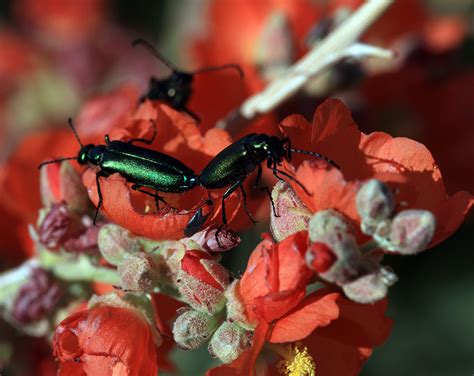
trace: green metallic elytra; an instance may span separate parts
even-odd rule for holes
[[[197,185],[197,179],[193,170],[177,159],[162,153],[120,141],[112,141],[107,146],[98,164],[101,170],[109,174],[118,173],[128,181],[132,182],[140,186],[147,187],[158,191],[180,193],[191,189]]]

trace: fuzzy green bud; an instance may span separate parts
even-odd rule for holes
[[[209,352],[212,356],[216,357],[224,363],[228,364],[235,360],[244,352],[250,348],[252,344],[253,332],[247,330],[234,323],[224,322],[213,335],[208,347]]]
[[[173,338],[179,347],[185,350],[193,350],[199,348],[209,339],[216,329],[219,322],[215,317],[202,312],[190,309],[179,312],[179,315],[173,325]]]

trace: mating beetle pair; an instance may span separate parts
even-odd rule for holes
[[[252,217],[246,203],[246,194],[243,184],[248,175],[257,169],[257,176],[254,188],[260,190],[265,190],[272,201],[269,187],[257,187],[262,175],[261,163],[267,161],[267,166],[279,180],[284,180],[282,176],[294,181],[305,190],[307,189],[293,177],[277,167],[285,159],[290,161],[292,152],[303,153],[322,158],[335,165],[332,161],[316,153],[296,149],[291,147],[289,138],[280,139],[266,134],[250,134],[233,143],[216,155],[198,176],[193,170],[177,159],[166,154],[132,144],[133,142],[152,143],[156,135],[156,127],[153,122],[154,133],[151,139],[132,139],[127,142],[121,141],[110,141],[108,135],[105,136],[105,145],[83,145],[70,118],[69,125],[81,147],[77,156],[47,161],[40,164],[39,169],[45,165],[75,159],[80,165],[91,164],[99,167],[96,178],[99,200],[94,220],[94,224],[102,203],[102,195],[100,187],[100,177],[105,177],[117,172],[129,182],[133,184],[131,188],[155,198],[157,206],[159,200],[164,201],[157,192],[182,193],[190,190],[199,185],[209,190],[227,188],[222,197],[222,226],[227,224],[225,201],[235,190],[240,189],[243,197],[244,207],[250,219],[255,222]],[[187,236],[199,230],[206,220],[202,216],[202,211],[198,210],[196,214],[191,220],[185,230]],[[142,188],[149,188],[155,191],[154,194]],[[271,200],[274,213],[275,208]]]

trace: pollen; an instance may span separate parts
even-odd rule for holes
[[[308,351],[308,348],[300,342],[296,343],[288,346],[286,352],[285,359],[280,361],[278,364],[278,369],[280,373],[285,375],[292,376],[316,376],[316,368],[315,363]]]

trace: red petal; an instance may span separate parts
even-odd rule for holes
[[[121,128],[131,116],[132,112],[136,107],[138,96],[138,89],[130,85],[124,85],[116,89],[103,95],[96,96],[88,100],[81,110],[75,122],[76,129],[84,144],[87,142],[98,142],[103,140],[104,135],[115,129]]]
[[[179,239],[184,237],[184,229],[194,213],[193,211],[185,213],[149,214],[141,214],[134,209],[131,198],[129,189],[124,178],[117,174],[114,174],[107,178],[101,178],[100,182],[103,200],[101,211],[105,216],[115,223],[129,230],[138,235],[150,238],[156,240],[162,240],[166,239],[173,240]],[[96,182],[96,172],[92,169],[88,169],[83,175],[83,180],[84,184],[88,189],[89,197],[96,207],[98,203],[98,198]]]
[[[294,342],[305,338],[311,334],[314,330],[320,327],[327,326],[329,323],[338,318],[339,314],[339,308],[335,300],[340,296],[338,293],[328,293],[326,291],[319,291],[308,296],[296,307],[276,322],[269,339],[270,342]]]
[[[388,338],[391,330],[392,320],[383,315],[387,305],[386,299],[373,305],[364,305],[352,302],[340,296],[337,301],[340,311],[339,318],[331,322],[328,326],[320,328],[307,338],[302,341],[309,349],[318,370],[318,375],[327,376],[339,375],[344,376],[355,376],[359,374],[364,362],[370,357],[373,347],[380,345]]]
[[[296,190],[299,196],[307,207],[313,212],[331,208],[339,211],[343,213],[349,218],[356,222],[360,222],[360,218],[358,214],[355,202],[355,196],[360,186],[359,181],[346,181],[343,176],[340,170],[333,168],[327,169],[327,164],[314,161],[307,161],[302,163],[296,172],[295,177],[312,195],[308,195],[296,184],[292,182],[292,187]]]
[[[194,277],[202,282],[211,286],[217,289],[217,290],[224,291],[224,287],[217,281],[213,275],[211,275],[204,265],[199,261],[203,259],[213,260],[213,257],[207,253],[203,251],[193,250],[188,250],[183,257],[181,263],[181,267],[183,271]]]
[[[337,302],[340,310],[340,314],[338,319],[331,322],[329,326],[320,329],[316,332],[318,336],[327,338],[336,339],[344,344],[348,344],[362,348],[371,348],[383,344],[390,334],[392,325],[392,320],[384,315],[387,305],[386,299],[373,304],[359,304],[340,296]]]
[[[283,120],[280,125],[282,132],[290,137],[292,143],[292,147],[319,153],[335,161],[341,168],[345,177],[350,178],[354,177],[352,170],[352,166],[362,163],[364,159],[362,154],[358,148],[361,134],[353,120],[349,109],[339,99],[329,99],[319,105],[315,112],[312,124],[299,115],[292,115]],[[293,165],[298,166],[301,161],[309,157],[303,156],[293,153]]]
[[[253,322],[262,319],[270,322],[282,316],[301,301],[304,296],[307,282],[313,273],[307,267],[302,255],[307,247],[307,233],[302,231],[287,238],[277,245],[266,240],[261,242],[250,257],[248,265],[239,285],[239,291],[247,308],[247,318]]]

